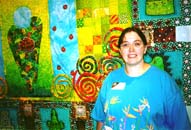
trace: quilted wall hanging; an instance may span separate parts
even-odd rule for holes
[[[1,19],[2,43],[1,41],[2,50],[1,54],[3,58],[3,63],[4,70],[1,70],[2,75],[3,79],[5,79],[7,84],[5,86],[8,90],[7,96],[14,97],[27,96],[31,96],[34,90],[37,96],[45,96],[50,95],[50,87],[52,80],[52,64],[50,46],[49,30],[48,26],[49,26],[48,6],[48,2],[44,0],[45,1],[1,1]],[[7,9],[7,6],[12,7]],[[41,6],[41,8],[38,7]]]
[[[175,79],[182,89],[185,96],[185,102],[190,105],[190,73],[189,75],[190,65],[189,53],[190,47],[189,43],[190,25],[190,1],[186,0],[171,0],[166,3],[163,0],[162,3],[146,0],[123,0],[87,1],[79,0],[75,1],[69,0],[62,0],[58,1],[48,0],[38,1],[34,0],[28,1],[17,0],[5,2],[2,0],[0,2],[1,6],[0,33],[1,38],[0,45],[1,53],[0,58],[1,64],[0,68],[1,84],[1,98],[6,97],[33,97],[37,99],[47,98],[53,100],[78,101],[92,102],[95,101],[103,80],[109,72],[124,65],[118,53],[117,47],[117,40],[122,30],[126,27],[134,25],[140,27],[145,33],[148,39],[150,46],[148,54],[145,58],[146,61],[159,67],[169,72]],[[189,32],[187,37],[182,40],[179,34],[181,30]],[[158,10],[152,11],[153,5],[158,5]],[[162,65],[157,64],[159,58],[163,60]],[[161,5],[168,7],[164,9]],[[176,63],[174,60],[181,61]],[[13,8],[6,8],[10,6]],[[175,57],[181,57],[178,59]]]
[[[118,36],[124,27],[131,25],[130,10],[130,6],[124,6],[126,5],[130,5],[130,1],[106,1],[102,2],[92,1],[87,2],[81,1],[69,1],[65,0],[56,2],[51,0],[47,1],[40,2],[36,1],[29,1],[25,2],[21,1],[14,1],[15,3],[11,9],[6,8],[7,4],[11,6],[12,2],[2,3],[1,12],[10,12],[1,18],[2,30],[2,65],[1,69],[3,89],[4,89],[2,96],[15,97],[26,97],[30,96],[35,97],[55,97],[68,99],[77,101],[81,99],[85,101],[91,102],[95,100],[102,81],[105,75],[114,67],[116,68],[122,65],[122,61],[117,57],[112,57],[113,55],[117,55],[116,45]],[[43,6],[43,8],[37,8],[37,6]],[[109,64],[107,69],[106,64]],[[122,8],[120,5],[124,5]],[[107,57],[103,57],[104,54]],[[99,86],[97,89],[96,85]],[[118,5],[117,7],[113,5]],[[92,88],[88,91],[86,90]]]
[[[62,129],[85,129],[90,130],[95,129],[95,123],[89,116],[102,83],[102,82],[109,72],[117,68],[121,67],[123,63],[118,53],[117,47],[117,40],[122,30],[126,27],[134,25],[142,29],[146,36],[150,46],[147,53],[144,57],[145,61],[158,67],[166,71],[172,76],[183,91],[185,103],[191,106],[191,76],[190,72],[191,62],[190,58],[191,42],[190,36],[191,34],[191,4],[190,0],[162,0],[158,1],[152,0],[87,0],[88,1],[80,0],[29,0],[25,1],[21,0],[0,0],[0,100],[0,118],[0,129]],[[57,127],[53,127],[54,120],[57,124]],[[158,9],[153,10],[154,7]],[[65,119],[62,115],[65,115]]]

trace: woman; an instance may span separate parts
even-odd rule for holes
[[[177,85],[173,79],[166,72],[159,69],[158,68],[144,62],[143,57],[147,50],[147,42],[145,36],[140,29],[133,27],[124,29],[120,36],[118,43],[119,51],[124,61],[124,66],[109,73],[109,74],[104,81],[93,110],[92,109],[91,117],[97,121],[97,130],[105,129],[106,130],[131,130],[135,129],[140,130],[140,129],[149,130],[190,130],[191,128],[185,105],[183,101],[183,98]]]

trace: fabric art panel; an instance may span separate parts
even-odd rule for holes
[[[181,8],[179,2],[179,0],[167,0],[169,1],[163,0],[156,1],[154,0],[139,0],[138,3],[139,3],[138,8],[140,9],[139,14],[140,12],[139,16],[140,20],[146,20],[166,18],[173,18],[173,17],[175,18],[180,16],[181,15],[180,8]]]
[[[176,29],[176,41],[179,42],[191,42],[191,26],[177,26]]]
[[[70,75],[70,72],[75,69],[76,62],[79,56],[78,49],[78,45],[76,27],[76,23],[75,2],[73,1],[63,0],[55,2],[54,0],[49,0],[49,8],[50,24],[51,50],[52,58],[52,62],[53,66],[54,76],[56,76],[59,74],[66,74]]]
[[[167,0],[169,1],[164,0],[156,1],[152,0],[154,1],[150,0],[146,0],[146,15],[156,15],[154,16],[159,15],[163,15],[174,14],[175,11],[174,6],[174,0]]]
[[[175,42],[175,27],[167,27],[163,28],[155,28],[154,31],[154,42]]]
[[[15,101],[14,102],[12,101],[8,102],[4,101],[1,101],[0,106],[0,129],[18,129],[22,128],[22,124],[19,120],[21,116],[20,115],[19,106],[19,102]]]
[[[93,120],[89,118],[90,111],[92,110],[93,106],[93,104],[86,103],[80,102],[36,102],[34,108],[34,114],[36,118],[35,119],[36,124],[35,125],[35,129],[40,129],[44,130],[49,129],[63,129],[67,130],[76,129],[85,129],[90,130],[94,127]]]
[[[17,115],[17,109],[11,108],[0,108],[0,117],[1,115],[0,124],[0,129],[18,129],[19,127],[18,121],[17,118],[18,118]]]
[[[51,55],[50,51],[50,47],[48,35],[48,29],[46,25],[48,25],[48,3],[44,0],[40,2],[36,0],[37,1],[5,1],[1,1],[2,5],[0,9],[2,14],[6,14],[6,16],[2,16],[0,20],[1,20],[2,51],[4,71],[3,70],[6,79],[6,83],[9,88],[8,95],[12,97],[17,96],[23,96],[36,95],[44,94],[46,95],[50,95],[50,86],[52,78],[52,68],[50,55]],[[13,8],[7,8],[7,6],[11,6]],[[42,6],[42,8],[38,8],[37,6]]]
[[[77,10],[76,14],[77,22],[78,42],[80,57],[83,57],[87,55],[93,55],[97,58],[101,58],[101,55],[106,55],[103,43],[107,42],[104,38],[108,31],[109,30],[115,27],[125,28],[126,26],[130,26],[131,24],[131,19],[130,6],[126,6],[131,4],[129,0],[125,0],[121,1],[120,0],[114,1],[108,1],[110,0],[102,1],[87,1],[85,2],[81,0],[80,0],[78,1],[77,2]]]
[[[42,129],[65,129],[69,130],[70,129],[69,114],[69,110],[65,109],[57,108],[40,108],[41,121],[42,123],[41,122]],[[65,115],[66,116],[61,116],[61,115]]]

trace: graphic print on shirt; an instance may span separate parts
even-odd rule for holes
[[[112,90],[124,90],[126,84],[122,82],[118,83],[120,82],[114,82],[112,86]]]
[[[123,107],[122,103],[122,102],[118,96],[113,96],[105,103],[104,112],[105,112],[107,116],[106,121],[104,124],[104,130],[113,130],[117,129],[121,130],[125,130],[130,128],[131,130],[142,129],[148,130],[152,130],[154,129],[154,125],[150,124],[149,120],[150,116],[150,108],[149,101],[145,98],[144,97],[137,101],[140,103],[136,106],[131,106],[131,104],[125,105]],[[118,106],[122,105],[120,108],[122,108],[120,111],[120,109],[116,111],[122,112],[123,114],[122,116],[118,116],[112,115],[112,113],[109,109],[112,107]],[[128,123],[131,122],[130,126],[127,126]],[[144,120],[144,123],[141,123],[143,122]],[[144,124],[144,127],[143,125]]]

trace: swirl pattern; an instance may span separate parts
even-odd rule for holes
[[[78,60],[77,63],[77,69],[79,74],[81,74],[85,72],[87,72],[95,74],[98,72],[97,65],[98,67],[96,59],[94,58],[96,57],[91,56],[87,56],[83,58]]]
[[[96,83],[97,84],[98,77],[97,79],[96,75],[90,73],[84,72],[84,73],[80,75],[80,76],[75,84],[74,88],[79,97],[86,102],[92,102],[96,100],[98,92],[99,88],[98,90]]]
[[[51,91],[55,97],[62,98],[67,98],[71,96],[72,89],[73,89],[72,85],[72,81],[70,77],[68,75],[62,74],[58,74],[60,75],[57,75],[54,79],[52,83],[51,90]]]
[[[113,70],[114,70],[121,67],[123,64],[123,60],[117,57],[110,57],[106,56],[108,57],[102,57],[99,62],[99,70],[101,74],[106,74],[106,75]]]
[[[106,33],[106,34],[104,38],[104,44],[105,42],[107,52],[109,56],[119,56],[118,44],[118,40],[119,36],[123,29],[124,28],[115,27],[111,29]]]

